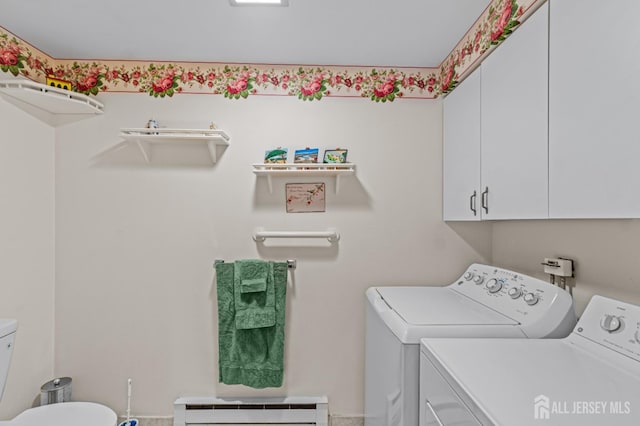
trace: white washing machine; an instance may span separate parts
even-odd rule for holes
[[[474,425],[561,426],[640,426],[640,307],[594,295],[571,335],[564,339],[423,339],[421,349],[420,426]]]
[[[458,280],[445,287],[372,287],[367,290],[365,369],[365,426],[417,426],[419,421],[419,385],[420,339],[424,337],[446,337],[559,338],[568,336],[576,322],[573,299],[567,292],[542,280],[492,266],[473,263]]]

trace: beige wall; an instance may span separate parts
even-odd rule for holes
[[[74,398],[104,402],[124,414],[127,376],[134,378],[134,414],[155,416],[170,415],[175,397],[191,395],[329,395],[332,414],[361,415],[363,408],[363,292],[370,285],[407,284],[441,285],[453,279],[472,261],[485,261],[546,279],[539,264],[545,256],[566,256],[577,260],[577,279],[571,281],[580,313],[594,292],[640,304],[635,268],[640,227],[638,220],[586,220],[510,221],[490,223],[441,223],[441,103],[411,100],[382,105],[355,99],[327,99],[309,104],[292,98],[256,97],[236,102],[213,96],[184,95],[162,100],[132,94],[102,94],[106,115],[52,129],[0,100],[0,120],[5,134],[0,141],[0,189],[3,202],[0,225],[2,316],[19,318],[20,327],[9,379],[0,408],[0,418],[8,418],[32,404],[41,384],[55,375],[74,377]],[[212,264],[218,258],[230,260],[251,257],[299,260],[289,286],[285,387],[260,391],[217,384],[216,306]],[[351,160],[357,163],[357,177],[344,179],[337,195],[332,180],[327,180],[327,213],[294,215],[284,213],[284,179],[275,179],[273,195],[268,193],[266,182],[251,173],[250,163],[260,161],[264,149],[280,145],[292,148],[301,146],[348,147]],[[152,116],[166,126],[203,127],[213,120],[233,138],[213,167],[204,146],[161,146],[154,149],[151,165],[144,164],[139,151],[118,139],[118,128],[141,126]],[[337,247],[257,246],[249,237],[257,225],[273,229],[311,229],[338,228],[343,237]]]
[[[541,263],[545,257],[561,256],[574,259],[576,263],[576,279],[570,280],[579,315],[593,294],[598,294],[640,304],[640,279],[638,273],[640,254],[638,243],[640,239],[640,220],[630,219],[628,220],[564,220],[496,222],[493,226],[493,262],[497,265],[521,271],[545,279],[549,277],[542,272]]]
[[[442,284],[459,275],[470,262],[489,259],[491,238],[486,225],[450,227],[441,221],[441,103],[436,101],[402,100],[386,105],[359,99],[324,99],[320,102],[303,102],[291,97],[255,97],[233,102],[218,96],[184,95],[162,100],[134,94],[100,94],[107,114],[58,129],[56,143],[56,374],[73,376],[76,398],[100,401],[123,413],[126,406],[126,378],[134,380],[133,412],[138,415],[170,415],[175,397],[193,395],[329,395],[332,414],[363,414],[364,291],[368,286],[395,284]],[[285,382],[283,388],[263,391],[217,384],[216,304],[212,261],[255,257],[299,260],[288,293]],[[277,146],[349,148],[349,158],[357,164],[357,177],[344,179],[337,195],[332,180],[327,180],[327,213],[285,214],[284,179],[275,179],[273,195],[268,193],[266,181],[252,174],[251,163],[261,161],[265,149]],[[203,146],[157,146],[152,152],[152,164],[146,165],[136,147],[120,143],[118,128],[143,126],[151,116],[170,127],[204,127],[212,120],[231,135],[230,144],[213,167]],[[250,235],[258,225],[270,229],[299,230],[337,228],[343,237],[337,247],[257,247]]]
[[[39,396],[40,386],[53,377],[54,267],[54,130],[23,112],[0,98],[0,206],[0,317],[17,318],[18,330],[8,379],[0,406],[0,419],[10,418],[31,405],[34,399]]]

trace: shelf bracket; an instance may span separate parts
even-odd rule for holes
[[[140,140],[137,140],[136,143],[143,156],[146,163],[149,164],[150,162],[150,154],[148,146],[144,145],[146,144]]]
[[[217,161],[217,146],[215,142],[211,141],[210,140],[207,144],[211,158],[213,163],[216,163]]]

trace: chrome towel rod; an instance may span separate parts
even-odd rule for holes
[[[293,259],[288,259],[290,260],[286,260],[287,265],[288,269],[296,269],[297,265],[297,260]],[[214,262],[214,267],[219,264],[225,263],[225,261],[221,259],[216,259]]]

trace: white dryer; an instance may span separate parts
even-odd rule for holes
[[[640,426],[640,307],[594,295],[571,335],[563,339],[423,339],[420,372],[420,426],[516,425],[521,426],[606,426]]]
[[[419,417],[419,385],[420,339],[426,337],[483,337],[522,338],[565,337],[570,333],[576,321],[573,299],[567,292],[544,281],[493,266],[472,264],[459,279],[445,287],[371,287],[366,293],[365,406],[365,426],[417,426]]]

